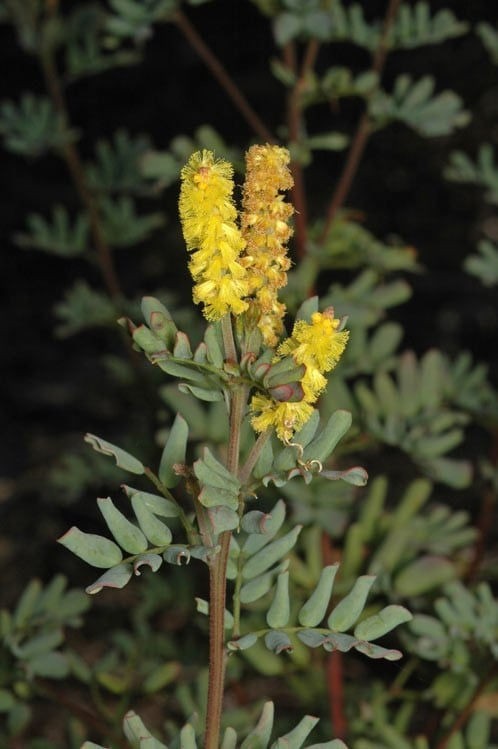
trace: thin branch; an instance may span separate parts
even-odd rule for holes
[[[465,575],[466,581],[470,583],[474,582],[478,576],[481,565],[485,555],[489,535],[493,527],[493,517],[497,500],[497,493],[493,486],[489,486],[484,489],[476,525],[478,531],[478,535],[470,563]],[[498,463],[498,430],[493,430],[492,443],[490,451],[489,459],[492,465],[496,467]]]
[[[207,45],[198,32],[181,10],[177,11],[172,18],[210,71],[254,132],[262,140],[272,144],[276,142],[271,132],[251,106],[243,94],[230,76],[226,69],[217,57]]]
[[[458,715],[450,728],[436,746],[435,749],[446,749],[451,739],[465,724],[471,715],[475,707],[477,701],[488,685],[495,677],[498,673],[498,666],[494,663],[487,672],[481,679],[477,686],[471,699],[464,709]]]
[[[335,736],[343,740],[346,738],[348,730],[348,724],[345,711],[344,696],[343,654],[336,650],[330,654],[326,662],[326,678],[330,716]],[[334,556],[330,536],[324,531],[321,537],[321,545],[323,561],[324,565],[328,565],[333,564],[336,560]]]
[[[210,583],[209,600],[209,674],[204,745],[205,749],[219,749],[219,745],[226,662],[224,620],[226,600],[226,573],[231,537],[231,531],[225,531],[219,535],[220,551],[209,566]],[[230,429],[227,457],[227,468],[234,476],[238,474],[239,464],[240,432],[247,401],[247,388],[243,386],[232,391],[230,403]]]
[[[113,302],[119,303],[123,295],[113,262],[111,250],[104,236],[97,205],[93,195],[88,188],[83,165],[78,151],[74,143],[68,142],[62,148],[63,156],[80,199],[87,212],[94,244],[97,251],[98,262],[106,288]],[[52,49],[47,46],[40,52],[40,60],[46,86],[56,111],[66,126],[70,123],[62,87]]]
[[[361,116],[354,136],[340,177],[336,188],[333,194],[328,208],[324,227],[319,241],[322,245],[326,240],[337,213],[344,203],[349,193],[371,132],[371,123],[367,110]],[[387,9],[379,44],[373,56],[371,70],[380,76],[385,64],[388,48],[388,37],[401,0],[389,0],[389,4]]]
[[[301,135],[302,108],[301,103],[302,94],[307,84],[307,78],[315,63],[319,48],[319,42],[314,38],[308,44],[304,53],[299,75],[297,75],[297,65],[295,45],[292,41],[285,45],[283,51],[284,62],[286,66],[296,77],[296,81],[288,97],[287,112],[288,135],[290,145],[298,145]],[[296,161],[292,161],[291,167],[294,183],[292,198],[296,211],[295,218],[296,256],[301,259],[306,255],[307,247],[307,237],[308,215],[305,186],[302,165]]]

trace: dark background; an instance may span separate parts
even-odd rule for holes
[[[0,522],[5,532],[0,548],[5,571],[14,557],[17,582],[4,588],[6,600],[13,600],[21,583],[34,573],[44,577],[55,571],[58,552],[46,540],[55,538],[67,525],[68,508],[52,504],[45,485],[46,472],[60,453],[79,443],[85,430],[107,435],[111,424],[124,420],[124,430],[133,419],[133,404],[122,395],[118,399],[107,397],[111,386],[98,362],[99,353],[120,352],[120,340],[96,330],[63,340],[55,339],[53,307],[78,277],[87,278],[91,285],[100,286],[99,274],[78,260],[67,261],[41,252],[21,250],[11,243],[11,235],[24,227],[25,215],[33,210],[47,215],[58,200],[76,209],[77,202],[63,163],[50,155],[33,162],[3,151],[0,173],[1,310],[3,425],[0,458]],[[394,234],[415,247],[426,272],[409,278],[415,292],[411,301],[391,313],[407,328],[404,346],[422,353],[434,345],[452,356],[463,348],[490,364],[493,379],[498,374],[496,290],[489,290],[462,271],[462,260],[473,251],[485,221],[490,236],[498,237],[497,221],[478,188],[445,182],[441,174],[451,151],[460,148],[474,157],[481,142],[498,140],[498,82],[496,72],[477,37],[471,34],[438,45],[393,53],[387,60],[384,77],[387,91],[399,72],[436,76],[437,90],[454,89],[474,115],[471,124],[450,137],[424,139],[401,125],[392,125],[372,138],[346,204],[362,213],[365,226],[382,239]],[[88,160],[94,142],[124,126],[131,134],[149,133],[157,149],[166,149],[172,137],[182,132],[190,136],[199,125],[209,122],[228,143],[244,147],[254,135],[175,25],[162,25],[147,44],[143,63],[79,80],[67,92],[72,124],[82,130],[81,153]],[[273,132],[282,124],[286,92],[268,71],[269,60],[278,54],[267,19],[248,1],[221,0],[185,11]],[[160,286],[177,290],[181,302],[189,304],[190,290],[176,212],[177,186],[167,189],[158,202],[168,218],[167,226],[141,247],[117,252],[117,267],[125,293],[135,297]],[[0,27],[2,98],[18,99],[23,91],[44,91],[36,60],[21,51],[11,27]],[[344,153],[322,155],[306,174],[311,217],[322,214],[342,167]],[[357,101],[344,103],[335,114],[320,106],[310,113],[310,133],[342,128],[351,133],[361,110]],[[344,64],[358,71],[369,66],[369,54],[350,45],[334,45],[320,50],[318,69]],[[449,7],[464,21],[495,20],[495,2],[460,2],[430,3],[434,8]],[[382,15],[383,2],[368,2],[368,15]]]

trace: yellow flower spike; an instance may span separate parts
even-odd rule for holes
[[[181,173],[181,186],[179,209],[183,232],[188,250],[193,252],[189,267],[195,283],[193,292],[194,302],[204,304],[204,315],[210,320],[216,320],[228,313],[239,315],[247,309],[248,303],[243,299],[249,294],[249,284],[246,270],[239,260],[246,243],[236,223],[237,212],[232,199],[234,187],[232,166],[227,161],[215,160],[213,152],[203,150],[193,154]]]
[[[246,154],[246,178],[243,190],[243,211],[241,217],[242,234],[247,243],[246,252],[251,258],[251,263],[247,264],[250,292],[254,297],[256,306],[260,307],[260,318],[258,324],[266,344],[272,346],[276,345],[278,334],[283,330],[282,319],[285,313],[285,307],[277,301],[278,289],[286,285],[287,281],[286,272],[290,266],[286,245],[292,234],[292,230],[288,222],[294,210],[292,206],[284,201],[281,191],[289,190],[294,184],[289,168],[290,156],[286,148],[268,145],[253,145]]]
[[[341,321],[334,317],[334,311],[331,307],[326,309],[323,313],[317,312],[312,315],[310,324],[302,320],[296,322],[291,336],[278,347],[277,356],[292,355],[298,364],[304,364],[308,367],[314,368],[323,373],[332,370],[336,365],[345,349],[349,336],[349,331],[337,332]]]
[[[345,348],[349,335],[349,331],[337,331],[341,321],[334,317],[334,308],[328,308],[323,313],[317,312],[312,315],[310,323],[302,320],[296,322],[291,337],[282,342],[278,348],[274,362],[286,356],[292,356],[296,364],[305,364],[306,370],[301,383],[305,395],[301,402],[279,402],[267,396],[256,394],[250,403],[253,414],[251,422],[254,429],[261,432],[273,426],[282,441],[290,440],[294,432],[299,430],[310,417],[313,411],[313,405],[328,384],[325,374],[335,367]]]
[[[250,408],[254,414],[251,419],[251,423],[256,432],[263,432],[270,428],[274,427],[278,437],[281,441],[286,442],[290,440],[295,431],[299,431],[302,426],[309,420],[313,412],[313,407],[304,400],[299,402],[279,402],[261,394],[255,394],[252,399]]]

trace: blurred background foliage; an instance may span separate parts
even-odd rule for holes
[[[156,465],[177,408],[190,425],[193,455],[202,444],[221,445],[227,434],[219,403],[199,404],[137,356],[117,318],[140,319],[140,297],[152,293],[167,305],[195,345],[203,336],[193,305],[177,211],[179,169],[194,149],[208,148],[235,164],[239,183],[247,144],[274,139],[291,147],[297,190],[293,268],[284,296],[292,314],[313,291],[350,321],[351,342],[320,407],[325,418],[339,407],[352,411],[353,425],[329,469],[340,470],[355,460],[372,476],[365,490],[344,482],[294,480],[283,487],[268,486],[264,507],[283,494],[290,504],[292,520],[305,525],[290,564],[296,610],[316,585],[322,565],[342,561],[334,593],[346,594],[359,574],[378,575],[366,613],[372,616],[386,604],[404,604],[417,616],[400,634],[405,663],[381,665],[338,651],[326,655],[297,645],[290,656],[270,653],[258,645],[228,661],[227,722],[244,733],[265,695],[278,701],[283,730],[293,724],[296,708],[322,716],[321,735],[344,737],[353,749],[486,749],[498,742],[496,554],[497,431],[498,135],[498,32],[492,3],[310,0],[113,0],[99,2],[6,0],[0,3],[2,198],[0,203],[4,421],[0,482],[0,717],[0,742],[17,749],[77,748],[86,737],[124,747],[120,723],[130,706],[165,736],[195,711],[201,716],[206,686],[205,619],[194,613],[193,595],[202,595],[206,584],[201,565],[146,574],[123,591],[107,591],[92,602],[77,588],[89,584],[86,569],[53,543],[69,524],[98,525],[95,496],[116,495],[127,474],[83,444],[86,430],[103,436]],[[249,615],[256,628],[268,601],[251,603]],[[290,468],[280,459],[280,476]]]

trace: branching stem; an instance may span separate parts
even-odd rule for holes
[[[174,14],[173,20],[223,89],[254,132],[260,139],[271,144],[276,142],[271,132],[251,106],[218,58],[208,46],[186,16],[180,10]]]
[[[471,715],[478,699],[485,690],[488,685],[498,674],[498,666],[494,663],[483,676],[477,686],[472,697],[466,706],[457,716],[451,727],[437,744],[435,749],[446,749],[451,739],[465,724]]]
[[[348,195],[360,163],[367,143],[372,130],[371,122],[367,110],[361,116],[355,133],[340,177],[328,208],[324,227],[319,241],[322,245],[326,240],[337,213],[343,205]],[[388,41],[389,33],[396,16],[400,0],[390,0],[384,20],[383,29],[379,43],[373,57],[371,70],[380,76],[384,66],[388,50]]]
[[[66,142],[62,148],[62,154],[81,202],[87,212],[93,240],[97,253],[98,264],[109,295],[118,308],[122,304],[123,295],[114,265],[111,250],[104,236],[98,209],[95,199],[87,185],[83,164],[76,146],[71,142]],[[69,129],[69,117],[52,46],[47,43],[40,51],[40,60],[46,87],[52,101],[54,108],[61,119],[65,127]]]
[[[288,97],[287,110],[287,119],[289,142],[291,146],[298,146],[301,135],[302,106],[301,101],[303,91],[307,84],[307,78],[314,66],[320,45],[314,38],[308,44],[304,53],[299,75],[297,75],[297,65],[295,45],[293,41],[286,43],[283,52],[285,66],[296,76],[296,81]],[[302,165],[294,158],[291,164],[291,169],[294,181],[294,185],[292,193],[292,199],[296,210],[295,218],[296,255],[300,260],[305,256],[307,249],[307,233],[308,215],[304,178]]]

